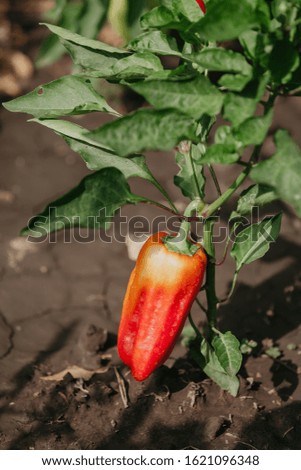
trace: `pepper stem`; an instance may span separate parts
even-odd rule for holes
[[[190,242],[188,239],[190,231],[191,222],[188,220],[195,211],[198,214],[203,210],[204,206],[204,202],[199,198],[195,198],[186,208],[184,214],[185,219],[181,223],[178,234],[175,236],[168,236],[163,239],[164,244],[167,248],[170,251],[179,253],[184,254],[192,257],[198,247]]]

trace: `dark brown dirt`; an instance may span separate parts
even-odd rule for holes
[[[124,291],[133,262],[128,259],[126,244],[115,241],[109,244],[95,240],[90,233],[89,243],[65,242],[61,233],[55,243],[30,243],[18,237],[19,229],[27,223],[28,218],[54,198],[76,184],[87,172],[84,164],[61,140],[46,129],[25,122],[26,117],[1,110],[0,238],[0,449],[7,449],[267,449],[301,449],[301,331],[300,222],[286,207],[274,206],[275,210],[284,209],[284,221],[280,239],[265,258],[242,271],[238,287],[233,299],[219,309],[219,329],[232,329],[239,337],[256,340],[258,345],[252,356],[246,356],[240,375],[241,388],[237,398],[231,397],[206,378],[189,359],[184,348],[178,343],[169,361],[143,383],[135,382],[120,361],[116,349],[116,335]],[[149,161],[159,179],[169,190],[174,200],[182,201],[180,194],[172,185],[172,179],[177,170],[172,154],[149,154]],[[301,109],[300,100],[291,100],[277,104],[274,127],[288,127],[301,145],[299,129]],[[28,88],[67,73],[69,61],[63,60],[56,66],[35,74]],[[233,271],[233,262],[229,259],[218,270],[218,292],[222,297],[227,290]],[[136,192],[158,197],[157,193],[143,182],[133,181],[132,186]],[[220,169],[219,175],[223,191],[234,177],[233,169]],[[282,354],[276,361],[262,353],[268,342],[278,347]],[[79,118],[81,124],[96,126],[103,122],[101,116],[95,115],[88,118]],[[58,381],[44,378],[71,368],[76,379],[69,372]],[[151,219],[159,212],[140,206],[139,213]],[[138,212],[135,208],[122,211],[126,216]],[[272,143],[269,138],[264,152],[269,154]],[[194,318],[201,321],[198,310],[194,310]],[[97,371],[87,377],[86,370]],[[85,370],[75,371],[73,365]],[[116,104],[123,108],[125,101]]]

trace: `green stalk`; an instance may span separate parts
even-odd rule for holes
[[[151,179],[152,184],[156,187],[167,201],[169,204],[172,210],[177,214],[179,214],[179,212],[178,210],[172,201],[169,195],[162,185],[158,182],[154,176],[153,175],[152,181]]]
[[[201,199],[197,198],[190,203],[186,208],[184,214],[184,218],[180,226],[178,234],[174,238],[174,236],[165,238],[164,241],[165,246],[171,251],[183,254],[190,256],[193,256],[197,248],[197,245],[190,243],[188,239],[190,231],[190,227],[191,223],[189,219],[194,211],[198,214],[203,210],[204,204]]]
[[[188,317],[190,323],[193,329],[196,334],[197,338],[200,338],[198,339],[202,340],[202,336],[198,328],[194,322],[192,318],[191,312],[189,312]]]
[[[195,183],[197,190],[198,196],[201,200],[202,198],[202,193],[200,188],[199,185],[196,173],[195,166],[193,161],[192,152],[192,146],[190,143],[189,155],[188,153],[189,158],[189,162],[191,166]]]
[[[242,184],[245,181],[249,174],[251,169],[251,165],[245,168],[245,169],[236,179],[226,191],[217,199],[205,209],[202,215],[206,218],[208,218],[216,212],[236,191]]]
[[[204,228],[204,246],[206,251],[208,255],[208,261],[206,273],[206,282],[205,286],[207,302],[207,315],[209,330],[209,337],[212,333],[212,328],[215,327],[216,320],[217,314],[217,307],[218,299],[216,294],[215,281],[215,252],[213,240],[214,220],[210,219],[205,221]]]
[[[151,199],[140,196],[139,196],[137,200],[137,202],[147,204],[153,205],[159,208],[169,212],[181,218],[184,217],[180,215],[177,210],[174,210],[171,208]]]

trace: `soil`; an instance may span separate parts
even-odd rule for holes
[[[256,341],[258,345],[251,355],[246,355],[239,376],[241,385],[238,397],[232,397],[206,378],[191,360],[184,347],[178,343],[169,361],[142,384],[133,380],[127,368],[120,362],[116,349],[116,335],[123,297],[129,275],[134,263],[129,259],[127,245],[116,240],[108,244],[88,233],[86,243],[79,243],[72,237],[67,242],[62,233],[49,241],[31,243],[17,235],[33,214],[40,210],[45,204],[75,185],[87,172],[84,163],[52,132],[33,123],[26,123],[27,116],[11,114],[2,109],[0,113],[1,124],[0,223],[0,449],[7,449],[264,449],[301,449],[301,321],[300,222],[287,206],[275,204],[271,211],[284,210],[284,220],[280,238],[266,257],[243,270],[233,300],[219,308],[219,328],[224,331],[231,329],[238,337]],[[172,153],[149,153],[148,159],[155,173],[178,203],[185,202],[171,181],[177,170]],[[299,129],[301,106],[300,98],[278,101],[273,128],[288,127],[296,140],[301,144]],[[35,73],[26,90],[66,73],[70,65],[68,59],[63,59],[55,66]],[[233,271],[233,262],[229,258],[218,270],[218,292],[222,296],[227,292]],[[156,192],[145,183],[134,180],[131,184],[134,191],[160,198]],[[233,168],[220,168],[219,175],[223,191],[234,178]],[[94,115],[76,120],[83,125],[95,127],[103,122],[103,116]],[[123,109],[135,106],[134,98],[120,95],[114,104]],[[151,220],[160,212],[146,207],[139,207],[139,213]],[[276,360],[263,353],[268,346],[278,347],[281,354]],[[263,153],[271,154],[272,141],[269,137]],[[193,310],[195,322],[203,322],[198,310]],[[135,208],[122,211],[127,216],[137,213]],[[111,88],[104,92],[111,96]],[[35,53],[31,46],[29,54]]]

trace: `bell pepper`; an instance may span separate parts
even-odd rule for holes
[[[200,244],[194,244],[194,254],[190,255],[169,251],[163,242],[168,233],[160,232],[151,236],[144,244],[139,254],[136,265],[130,277],[124,301],[118,335],[118,348],[119,354],[124,363],[130,367],[133,377],[140,382],[145,379],[168,358],[183,327],[192,305],[201,287],[207,263],[207,257]]]
[[[198,4],[202,10],[205,15],[206,12],[206,7],[203,0],[196,0]]]

